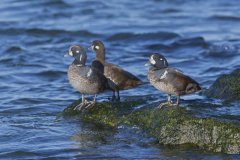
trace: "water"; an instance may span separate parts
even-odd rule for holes
[[[138,158],[153,159],[221,159],[227,158],[234,159],[240,158],[233,155],[206,153],[194,148],[176,147],[169,148],[157,145],[154,140],[138,129],[130,126],[121,126],[115,129],[105,127],[71,118],[67,119],[60,115],[63,109],[80,97],[79,93],[75,92],[67,80],[67,68],[73,59],[63,57],[71,44],[80,44],[87,48],[92,40],[99,39],[104,40],[107,50],[107,60],[115,63],[130,71],[146,82],[146,76],[147,68],[144,67],[150,53],[155,52],[162,52],[167,58],[171,66],[176,67],[195,79],[205,88],[209,87],[219,75],[230,72],[239,67],[240,53],[240,14],[239,1],[217,0],[206,1],[184,0],[167,1],[163,0],[135,1],[121,0],[98,1],[94,0],[50,0],[34,1],[0,0],[0,7],[0,66],[1,70],[0,75],[0,158],[5,159],[105,159],[134,159]],[[122,97],[147,96],[152,95],[154,101],[164,100],[165,96],[148,84],[139,88],[121,92]],[[211,107],[212,114],[205,116],[224,115],[239,117],[240,112],[239,105],[233,104],[229,106],[217,107]],[[183,96],[183,101],[214,103],[222,103],[215,100],[210,100],[199,95]],[[97,100],[102,101],[109,97],[108,93],[100,94]],[[88,64],[93,59],[95,54],[88,52]],[[203,109],[202,113],[209,109]]]

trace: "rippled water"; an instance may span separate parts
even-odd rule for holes
[[[124,159],[146,158],[159,159],[208,159],[237,158],[237,157],[218,154],[203,153],[197,149],[191,149],[183,147],[167,147],[156,145],[155,141],[138,129],[127,126],[121,126],[116,129],[107,128],[72,118],[66,119],[60,115],[63,109],[79,98],[80,94],[74,91],[67,81],[67,68],[73,59],[63,57],[71,44],[80,44],[87,48],[92,40],[99,39],[104,40],[107,50],[107,60],[115,63],[130,71],[145,81],[147,70],[144,66],[151,52],[162,52],[167,58],[171,65],[178,68],[194,78],[205,88],[209,87],[218,76],[224,73],[228,73],[240,67],[240,16],[239,1],[220,0],[200,1],[175,0],[170,2],[165,0],[132,1],[124,0],[119,1],[115,0],[102,1],[90,0],[46,0],[38,1],[20,0],[0,0],[0,47],[0,92],[0,159],[76,159],[80,158],[91,159],[95,158]],[[121,93],[122,97],[151,95],[156,100],[164,100],[165,96],[148,84],[139,88],[125,91]],[[223,107],[211,108],[213,113],[234,115],[239,119],[240,109],[237,105]],[[213,101],[199,95],[183,96],[184,101]],[[98,96],[99,101],[105,100],[110,96],[107,92]],[[89,52],[88,56],[89,64],[95,54]]]

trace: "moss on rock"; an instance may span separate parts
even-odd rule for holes
[[[160,144],[176,145],[181,144],[194,144],[203,149],[210,151],[217,152],[221,152],[233,154],[240,154],[240,129],[237,125],[227,122],[219,122],[218,120],[210,118],[198,118],[190,114],[189,112],[182,108],[176,108],[154,109],[144,108],[130,114],[129,115],[130,124],[137,125],[147,131],[153,136],[157,138]]]
[[[228,75],[223,75],[218,78],[213,84],[205,93],[205,95],[209,97],[216,98],[224,99],[228,101],[240,100],[240,69],[238,69],[234,71],[230,74]]]
[[[138,106],[144,104],[144,101],[139,100],[137,101],[130,101],[122,102],[118,104],[113,104],[109,102],[98,103],[97,105],[90,109],[87,109],[81,112],[72,111],[76,104],[76,103],[71,105],[64,110],[64,115],[72,116],[71,115],[79,116],[81,119],[110,126],[115,127],[121,124],[128,124],[132,125],[137,126],[148,132],[152,136],[158,140],[160,144],[172,145],[187,144],[192,144],[197,146],[207,151],[220,152],[232,154],[240,154],[240,126],[229,122],[220,121],[216,119],[210,118],[198,118],[188,111],[183,108],[179,107],[175,108],[168,107],[161,109],[156,108],[157,104],[147,105],[139,109],[134,109],[134,106]]]
[[[140,105],[144,103],[144,101],[140,99],[141,100],[136,101],[128,100],[124,102],[118,103],[107,102],[97,103],[94,107],[86,109],[81,111],[75,110],[74,109],[80,102],[81,104],[81,100],[76,101],[70,105],[65,110],[64,108],[63,115],[66,116],[77,116],[86,121],[93,121],[100,124],[107,125],[114,127],[121,123],[123,123],[124,119],[123,116],[131,112],[134,106]]]

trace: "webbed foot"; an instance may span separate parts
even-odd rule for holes
[[[88,108],[94,106],[96,102],[92,101],[83,100],[85,101],[81,103],[74,108],[74,110],[80,111],[86,108]]]
[[[176,103],[171,102],[173,101],[166,101],[168,102],[161,103],[157,108],[162,109],[164,106],[175,107],[179,105]]]
[[[94,101],[89,101],[86,105],[85,107],[86,109],[91,108],[97,103]]]
[[[81,111],[82,109],[83,108],[87,105],[85,104],[87,103],[83,102],[79,104],[74,108],[74,110]]]

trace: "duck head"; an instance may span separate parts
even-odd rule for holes
[[[149,59],[150,64],[154,67],[159,69],[168,67],[168,63],[165,57],[162,55],[158,53],[154,53],[153,55],[152,53]]]
[[[73,63],[77,65],[85,65],[87,59],[87,55],[84,49],[84,48],[79,45],[74,45],[70,47],[68,53],[68,55],[75,58],[74,62]]]

